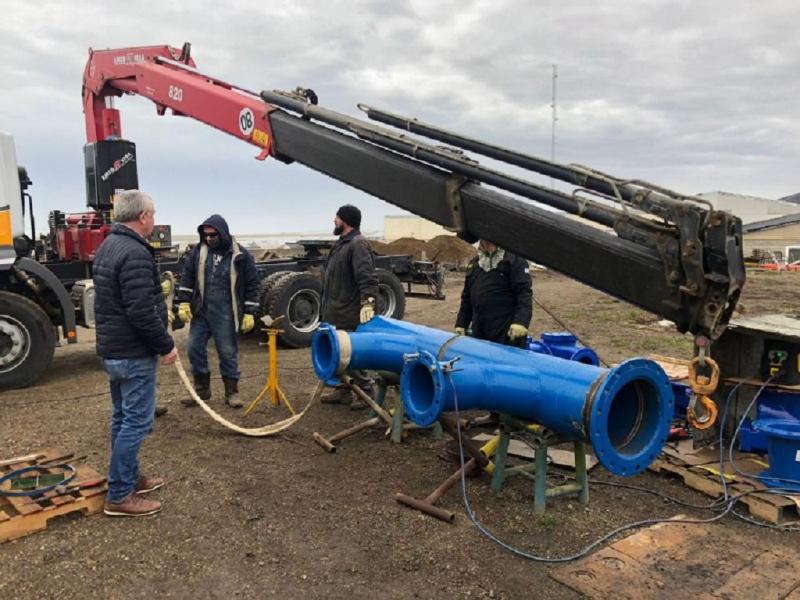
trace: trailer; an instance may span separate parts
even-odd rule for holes
[[[309,346],[313,335],[321,322],[321,303],[322,291],[321,272],[328,253],[334,244],[334,240],[301,240],[291,244],[303,248],[295,256],[256,261],[260,281],[258,318],[268,315],[272,318],[284,317],[278,341],[283,347],[296,348]],[[378,296],[376,300],[376,313],[385,316],[400,319],[404,317],[406,296],[443,300],[444,270],[437,262],[413,260],[410,255],[383,255],[375,253],[375,262],[378,279]],[[170,270],[180,273],[184,256],[189,252],[188,247],[177,264],[164,257],[159,262],[162,272]]]

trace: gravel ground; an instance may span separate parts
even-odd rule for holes
[[[410,598],[458,597],[495,598],[575,598],[579,595],[548,577],[550,567],[516,558],[479,535],[465,514],[459,487],[449,492],[440,504],[456,513],[456,523],[448,525],[396,504],[397,491],[423,498],[456,468],[438,457],[445,442],[418,431],[399,446],[388,442],[377,428],[345,440],[339,453],[328,456],[310,439],[314,430],[329,435],[364,418],[342,406],[315,406],[293,429],[270,439],[249,439],[224,431],[198,409],[185,409],[178,401],[187,395],[173,369],[161,368],[157,398],[170,408],[145,444],[141,455],[145,472],[166,475],[169,484],[155,494],[166,506],[160,515],[145,519],[113,519],[99,516],[58,519],[44,532],[0,546],[0,598],[144,597],[211,598],[241,597]],[[95,355],[92,334],[83,330],[80,344],[58,350],[51,372],[35,387],[0,395],[0,458],[52,447],[88,455],[86,463],[104,472],[107,462],[110,407],[106,382]],[[683,513],[701,517],[709,514],[679,507],[657,496],[594,484],[588,507],[568,499],[553,500],[542,518],[533,515],[531,482],[521,477],[510,480],[499,496],[490,492],[486,478],[468,479],[467,493],[478,518],[502,540],[531,552],[553,556],[573,553],[612,528],[637,520]],[[536,297],[556,311],[609,362],[648,352],[687,357],[689,339],[659,326],[655,317],[557,275],[536,273]],[[716,552],[747,552],[748,542],[794,547],[796,536],[759,529],[727,518],[708,536],[710,576]],[[749,313],[796,310],[797,279],[758,273],[750,278],[743,302]],[[280,350],[280,384],[296,405],[302,405],[315,384],[307,350]],[[461,281],[456,275],[448,282],[446,302],[409,299],[406,319],[449,329],[455,318]],[[267,351],[252,337],[241,342],[242,391],[245,398],[255,397],[264,382]],[[624,481],[702,505],[709,500],[671,479],[646,473]],[[263,407],[243,421],[254,426],[284,418],[281,409]],[[560,330],[537,306],[534,330]],[[212,381],[215,406],[221,406],[222,384],[218,377]],[[590,475],[600,481],[618,481],[598,467]],[[242,419],[233,409],[219,408],[227,417]],[[689,580],[683,591],[688,594],[697,581]],[[184,346],[185,331],[175,337]]]

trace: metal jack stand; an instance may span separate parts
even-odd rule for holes
[[[274,327],[283,317],[273,320],[268,316],[261,318],[267,327],[266,331],[268,335],[269,370],[267,380],[264,387],[258,395],[247,407],[244,412],[244,416],[250,414],[255,408],[264,396],[268,394],[270,406],[277,406],[282,402],[293,416],[297,414],[288,400],[285,394],[279,386],[277,372],[277,336],[284,331]]]
[[[555,486],[547,487],[547,448],[562,442],[540,426],[527,424],[508,416],[502,415],[499,440],[496,452],[491,487],[494,492],[499,493],[506,478],[515,474],[520,474],[534,478],[534,514],[541,515],[545,513],[546,499],[575,494],[582,504],[588,504],[589,495],[586,462],[585,445],[581,442],[575,442],[574,447],[576,482]],[[535,440],[531,445],[534,450],[534,463],[507,468],[506,465],[508,448],[511,436],[515,432],[533,433]],[[534,474],[529,474],[532,469]]]

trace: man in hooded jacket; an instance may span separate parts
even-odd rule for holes
[[[217,350],[225,393],[225,403],[232,407],[240,408],[244,405],[238,394],[239,377],[237,332],[248,333],[256,326],[254,314],[258,306],[259,279],[253,256],[231,236],[227,222],[219,215],[212,215],[198,227],[199,243],[193,247],[185,263],[177,293],[179,320],[191,324],[188,341],[188,353],[193,373],[195,390],[201,399],[208,400],[211,396],[207,346],[209,338],[213,338]],[[195,404],[191,398],[182,402],[186,405]]]

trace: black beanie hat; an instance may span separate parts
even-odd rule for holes
[[[339,208],[336,214],[338,217],[348,225],[356,229],[360,229],[361,217],[361,211],[355,206],[348,204]]]

